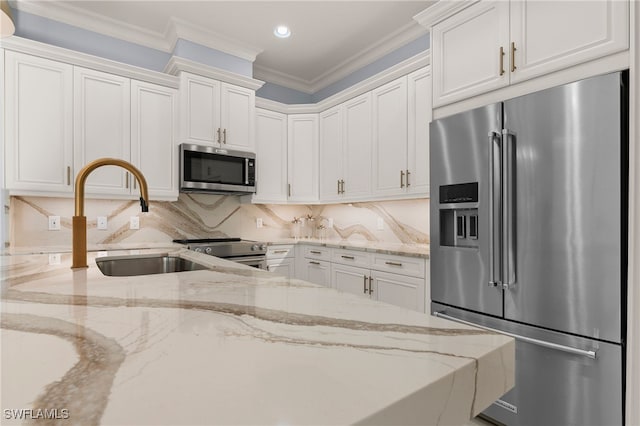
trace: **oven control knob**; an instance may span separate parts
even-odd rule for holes
[[[202,248],[198,248],[200,247],[196,248],[195,247],[194,251],[200,253],[203,251]]]
[[[257,244],[254,244],[253,246],[252,244],[251,251],[258,251],[260,249],[258,245]]]
[[[211,247],[207,247],[205,250],[206,255],[207,254],[211,254],[212,250]]]
[[[261,244],[259,248],[260,248],[261,251],[265,251],[267,248],[266,244]]]

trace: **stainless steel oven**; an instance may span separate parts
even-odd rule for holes
[[[259,269],[267,270],[266,261],[266,244],[254,241],[247,240],[243,240],[239,238],[215,238],[213,239],[190,239],[174,240],[175,243],[186,244],[187,248],[196,252],[203,253],[246,265]]]

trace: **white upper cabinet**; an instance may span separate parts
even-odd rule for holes
[[[255,129],[255,91],[226,83],[221,83],[221,111],[220,126],[222,130],[222,143],[223,147],[235,149],[253,151],[255,147],[254,137]]]
[[[428,196],[430,191],[429,180],[429,125],[432,119],[431,72],[429,68],[424,68],[407,75],[408,87],[408,139],[406,188],[408,193]]]
[[[436,107],[467,98],[518,82],[526,80],[627,49],[629,45],[629,2],[619,0],[577,1],[553,1],[513,0],[509,1],[480,1],[434,25],[432,32],[433,103]]]
[[[288,116],[288,200],[294,202],[313,202],[318,201],[319,186],[318,181],[319,158],[318,141],[318,114],[293,114]]]
[[[320,160],[320,199],[324,201],[336,201],[341,199],[343,193],[342,188],[342,183],[345,177],[344,172],[344,161],[343,126],[343,110],[342,105],[339,105],[319,114],[319,124],[320,140],[319,144]]]
[[[182,124],[182,140],[198,144],[207,144],[231,149],[248,150],[254,150],[255,91],[182,71],[180,78],[181,108],[183,113]]]
[[[325,201],[351,201],[371,197],[372,121],[372,112],[371,93],[366,93],[330,109],[320,114],[320,200]]]
[[[287,115],[262,109],[256,109],[256,145],[257,191],[253,198],[253,202],[286,202],[287,196]]]
[[[512,60],[515,67],[511,74],[511,82],[521,81],[626,49],[629,45],[629,2],[619,0],[578,1],[514,1],[510,3],[511,30],[510,39],[516,50],[512,54]]]
[[[177,125],[177,90],[145,82],[131,81],[131,161],[144,175],[149,188],[149,195],[151,199],[165,198],[174,199],[178,196],[178,175]],[[132,189],[137,193],[137,181],[131,176]]]
[[[5,86],[6,185],[9,190],[50,191],[69,193],[73,190],[73,69],[71,65],[9,51],[5,51]]]
[[[344,115],[344,125],[343,129],[344,141],[344,166],[343,179],[341,186],[343,196],[352,200],[363,199],[371,196],[372,144],[372,97],[370,92],[346,102],[343,107]]]
[[[407,81],[405,76],[377,88],[373,92],[373,196],[391,196],[405,193],[407,163]]]
[[[74,160],[76,173],[86,164],[99,158],[110,157],[130,161],[130,120],[131,116],[130,89],[130,79],[93,70],[74,67]],[[131,179],[128,172],[119,167],[107,166],[95,170],[88,176],[85,187],[87,193],[99,194],[126,195],[130,194]]]
[[[509,81],[508,73],[505,71],[508,64],[509,24],[509,1],[482,1],[467,8],[434,26],[431,32],[432,41],[431,48],[433,75],[433,105],[437,106],[462,99],[507,85]]]

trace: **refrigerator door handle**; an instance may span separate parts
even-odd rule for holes
[[[593,359],[597,359],[597,351],[585,350],[542,340],[531,338],[495,329],[450,316],[442,312],[433,312],[434,316],[485,330],[508,336],[521,341],[543,347],[557,350]]]
[[[516,283],[515,252],[516,248],[514,240],[515,235],[514,233],[515,211],[514,205],[515,191],[515,174],[514,165],[515,142],[516,144],[515,134],[507,129],[502,129],[502,191],[503,195],[502,200],[502,263],[503,267],[502,280],[502,288],[507,289],[512,288]]]
[[[489,199],[488,208],[489,226],[488,230],[489,258],[489,279],[488,286],[493,287],[499,286],[499,280],[496,279],[495,262],[495,211],[494,188],[495,182],[494,163],[495,147],[500,140],[499,133],[491,131],[488,135],[489,143],[489,183],[488,187]]]

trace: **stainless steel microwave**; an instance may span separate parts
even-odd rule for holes
[[[256,192],[255,171],[255,165],[256,161],[254,153],[183,143],[180,147],[180,192],[203,192],[233,194],[244,194]]]

